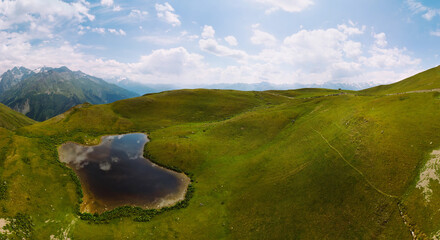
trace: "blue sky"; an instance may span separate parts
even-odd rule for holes
[[[328,82],[360,84],[364,83],[379,84],[394,82],[439,64],[440,41],[440,1],[414,0],[356,0],[233,0],[211,1],[196,0],[164,1],[136,0],[130,1],[108,0],[89,1],[83,0],[68,1],[56,0],[0,0],[0,72],[16,66],[23,66],[33,69],[43,66],[64,66],[106,79],[120,79],[125,78],[144,83],[170,83],[184,86],[219,83],[256,83],[264,81],[276,84],[320,84]]]

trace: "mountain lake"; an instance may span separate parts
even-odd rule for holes
[[[143,157],[143,152],[144,146],[149,140],[146,134],[139,133],[133,133],[124,135],[106,136],[102,137],[100,144],[95,146],[86,146],[71,142],[64,143],[58,149],[60,161],[66,163],[69,167],[75,171],[80,180],[83,191],[83,201],[80,208],[81,212],[100,213],[122,206],[138,206],[147,209],[157,209],[168,206],[171,206],[184,199],[190,180],[185,174],[166,169],[155,164]]]

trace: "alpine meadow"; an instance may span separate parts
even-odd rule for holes
[[[440,3],[426,0],[381,1],[263,0],[186,1],[168,0],[0,0],[0,240],[59,240],[188,239],[192,240],[241,239],[281,240],[288,239],[369,239],[392,240],[440,239],[440,48]]]

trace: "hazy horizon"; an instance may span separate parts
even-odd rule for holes
[[[133,1],[127,2],[112,0],[90,1],[63,1],[59,0],[41,1],[13,1],[8,0],[0,2],[0,73],[19,65],[32,69],[43,66],[57,67],[63,66],[108,80],[127,78],[136,82],[152,84],[170,84],[180,86],[197,86],[221,84],[245,84],[268,83],[274,85],[309,86],[336,83],[365,86],[384,84],[395,82],[437,65],[440,47],[437,43],[440,33],[436,21],[440,14],[440,3],[413,0],[399,1],[366,1],[354,2],[343,0],[329,2],[317,0],[254,0],[224,1]]]

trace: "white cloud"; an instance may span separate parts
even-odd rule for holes
[[[253,31],[253,35],[251,38],[251,42],[256,45],[263,45],[269,47],[273,46],[275,45],[277,41],[275,37],[272,35],[266,32],[264,32],[254,27]]]
[[[137,18],[141,19],[147,15],[148,15],[148,12],[147,11],[143,11],[136,9],[132,10],[131,11],[129,14],[129,17],[133,18]]]
[[[126,34],[126,32],[124,30],[120,29],[118,30],[109,28],[108,31],[108,32],[112,34],[125,36]]]
[[[181,24],[180,20],[178,15],[174,13],[175,11],[173,7],[167,2],[164,4],[157,4],[156,3],[155,8],[157,12],[157,17],[162,20],[170,24],[174,27],[176,26],[180,26]]]
[[[351,40],[347,40],[349,41],[344,42],[342,48],[343,52],[344,52],[346,57],[351,58],[353,58],[361,55],[362,53],[362,45],[360,42],[356,42]]]
[[[358,28],[354,26],[348,27],[344,25],[340,25],[336,28],[309,30],[303,29],[285,38],[282,44],[264,49],[256,56],[251,56],[248,58],[260,63],[271,66],[273,75],[278,75],[277,80],[284,83],[294,82],[301,83],[350,82],[360,82],[364,81],[379,83],[388,83],[394,81],[399,80],[401,76],[407,76],[419,70],[420,59],[415,59],[406,54],[406,49],[394,48],[387,48],[386,35],[381,33],[371,35],[374,44],[369,47],[353,39],[353,35],[363,34],[366,27]],[[365,55],[363,49],[367,49]]]
[[[0,72],[19,64],[32,69],[43,65],[56,67],[65,65],[73,70],[79,70],[103,78],[126,77],[133,80],[146,83],[202,84],[215,83],[232,83],[236,82],[251,83],[266,81],[273,83],[321,83],[330,81],[339,82],[364,82],[387,83],[401,79],[419,71],[420,60],[410,56],[405,48],[390,47],[382,42],[387,40],[385,34],[365,33],[365,27],[359,27],[353,24],[324,29],[302,29],[283,39],[278,40],[278,44],[264,44],[260,52],[253,54],[226,45],[227,37],[216,38],[214,27],[207,26],[203,28],[204,36],[197,42],[202,54],[189,51],[183,47],[178,47],[157,49],[140,57],[138,61],[122,62],[112,59],[104,59],[88,54],[87,46],[74,45],[55,37],[48,43],[33,43],[34,36],[28,33],[0,31]],[[159,44],[168,40],[168,44],[183,45],[184,41],[193,41],[199,37],[182,31],[179,35],[163,35],[139,37],[139,41],[155,42]],[[209,65],[203,55],[208,53],[221,57],[228,57],[234,60],[221,62],[226,66]],[[78,25],[78,31],[83,32],[95,32],[102,33],[102,29]],[[105,29],[104,33],[122,35],[126,33],[121,29]],[[363,43],[357,40],[362,33]],[[260,28],[257,24],[254,29]]]
[[[101,34],[105,34],[106,31],[105,28],[91,28],[91,31],[97,33]]]
[[[361,62],[367,66],[375,68],[384,69],[395,69],[402,68],[410,66],[416,66],[421,63],[419,59],[414,59],[409,56],[405,54],[405,49],[393,48],[386,49],[384,48],[379,48],[374,46],[374,47],[370,49],[370,57],[362,57]]]
[[[237,39],[233,36],[228,36],[223,39],[231,46],[237,46],[238,44],[238,43]]]
[[[239,60],[245,60],[247,57],[247,53],[241,50],[232,49],[228,47],[219,44],[215,39],[211,38],[208,39],[203,39],[199,40],[199,45],[200,49],[206,52],[213,54],[217,56],[226,57],[230,57]]]
[[[362,28],[360,29],[356,27],[355,27],[354,23],[350,21],[350,25],[353,25],[350,27],[344,24],[338,25],[338,30],[339,30],[348,35],[358,35],[363,34],[366,28],[366,26],[362,26]]]
[[[36,39],[43,39],[55,37],[54,29],[61,24],[67,24],[71,23],[75,24],[87,21],[93,21],[95,17],[89,13],[90,4],[84,0],[68,3],[58,0],[49,0],[45,1],[41,0],[28,1],[30,0],[15,1],[5,0],[0,2],[0,30],[12,29],[27,26],[30,30],[26,32]]]
[[[436,30],[438,31],[432,31],[431,30],[430,35],[440,37],[440,30]]]
[[[215,31],[213,27],[211,26],[205,25],[204,27],[201,35],[202,39],[199,40],[199,48],[203,51],[222,57],[230,57],[239,60],[244,60],[246,59],[248,55],[244,51],[240,50],[232,49],[226,46],[224,46],[218,43],[215,39]]]
[[[278,10],[282,10],[288,12],[300,12],[312,5],[313,5],[313,1],[311,0],[252,0],[266,5],[270,7],[266,12],[268,14]]]
[[[215,34],[215,31],[212,26],[205,25],[202,32],[201,36],[206,39],[207,38],[213,38]]]
[[[154,50],[151,55],[142,56],[140,60],[136,65],[136,70],[146,74],[156,73],[160,75],[179,75],[186,71],[196,68],[201,65],[203,65],[202,62],[203,57],[201,55],[189,53],[184,47],[178,47],[180,48],[164,49]]]
[[[386,34],[382,32],[383,33],[375,34],[374,33],[375,43],[378,47],[379,47],[383,48],[387,46],[388,43],[386,39]]]
[[[89,31],[90,32],[101,34],[110,33],[112,34],[125,36],[126,34],[124,30],[120,29],[119,30],[110,28],[107,29],[98,27],[97,28],[93,28],[89,26],[85,26],[79,25],[79,34],[82,35]]]
[[[348,35],[338,29],[332,28],[327,29],[322,29],[307,31],[309,30],[300,30],[299,32],[285,38],[283,42],[283,51],[281,52],[286,61],[295,64],[301,65],[305,68],[314,68],[321,69],[327,66],[334,61],[340,61],[344,55],[343,49],[348,38]]]
[[[114,3],[113,0],[101,0],[101,5],[103,6],[107,6],[108,7],[113,6]]]
[[[430,8],[425,6],[421,3],[415,0],[407,0],[407,4],[408,4],[410,10],[413,11],[414,14],[422,14],[422,17],[427,20],[429,21],[433,19],[435,16],[440,15],[440,9]]]

